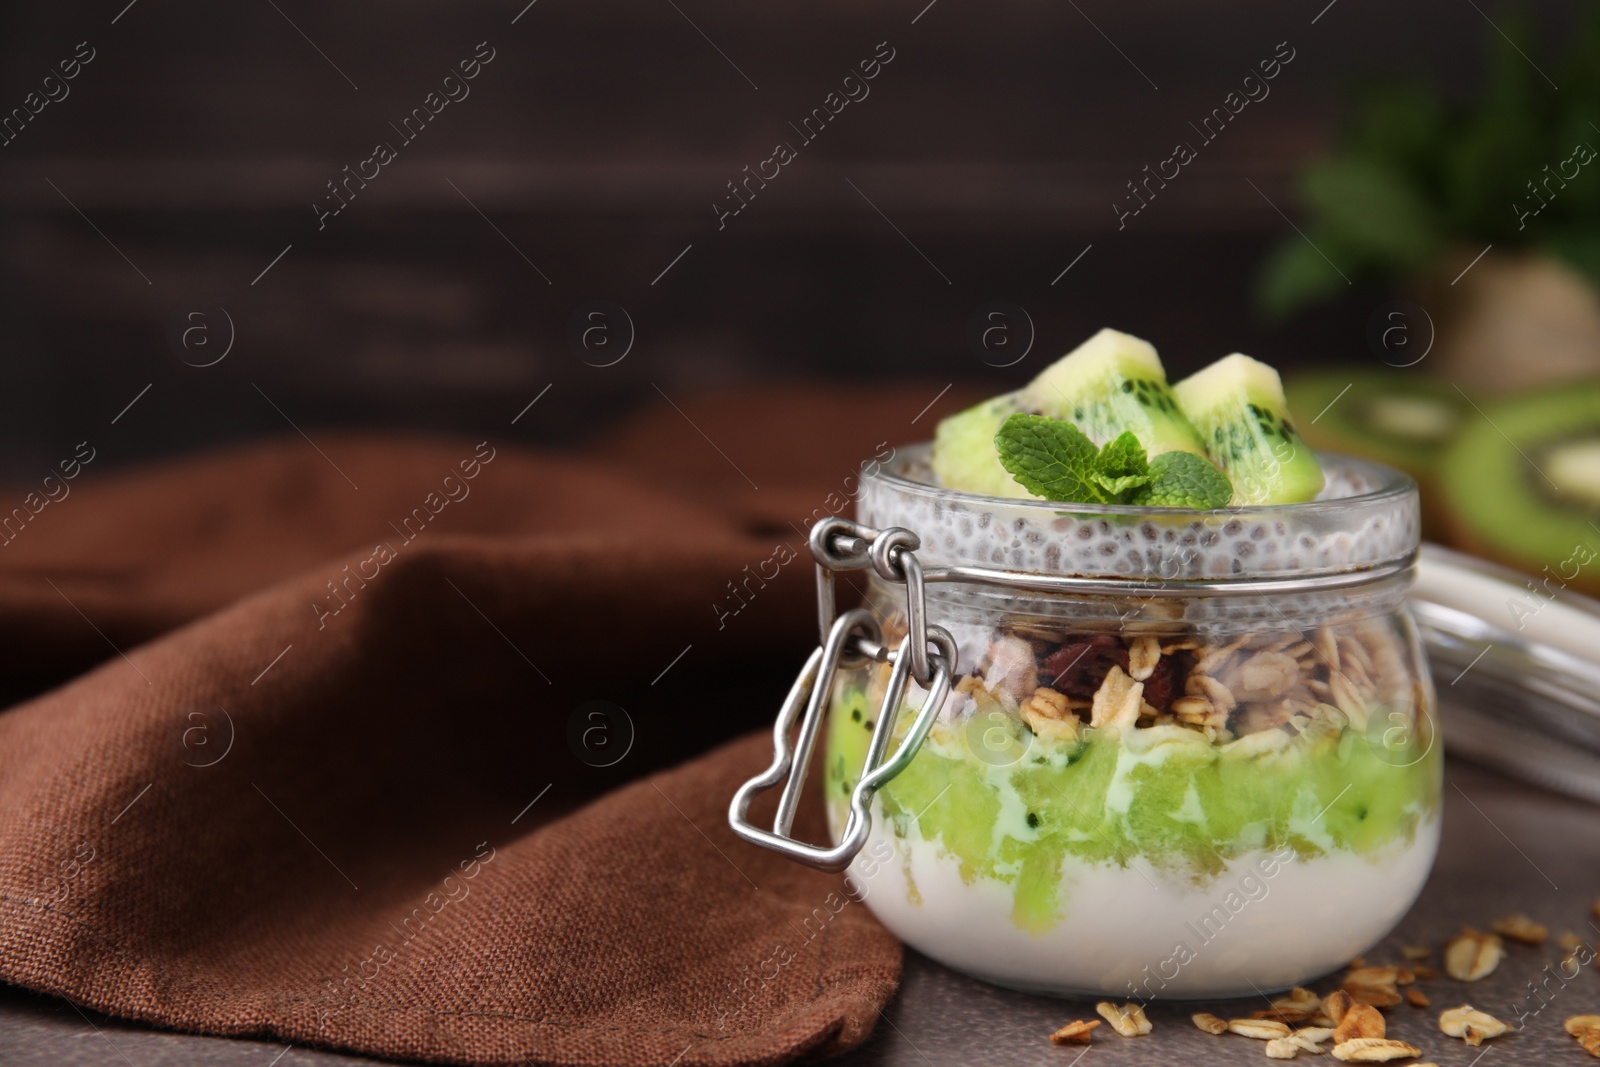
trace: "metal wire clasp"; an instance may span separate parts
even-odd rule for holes
[[[877,531],[840,518],[828,518],[816,524],[809,543],[817,565],[820,645],[810,656],[784,701],[774,728],[774,760],[766,771],[745,783],[734,796],[729,809],[730,826],[741,838],[826,871],[844,870],[866,842],[871,830],[870,804],[874,793],[911,763],[946,699],[957,663],[956,643],[943,627],[927,626],[922,570],[913,553],[920,543],[914,532],[899,528]],[[890,678],[876,719],[860,778],[851,793],[849,817],[837,845],[831,848],[799,841],[791,836],[792,823],[828,705],[836,672],[874,661],[891,664]],[[908,634],[896,649],[886,648],[873,615],[862,608],[836,615],[833,571],[869,568],[887,580],[906,584]],[[913,677],[928,694],[896,750],[886,758],[907,687]],[[750,823],[748,813],[754,797],[784,782],[771,831]],[[798,719],[798,736],[791,740]]]

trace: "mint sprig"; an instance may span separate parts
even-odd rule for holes
[[[1145,450],[1133,433],[1126,431],[1102,447],[1097,456],[1095,469],[1090,476],[1090,480],[1114,498],[1149,483],[1151,476]],[[1081,437],[1084,436],[1072,424],[1062,422]]]
[[[994,441],[1002,464],[1018,483],[1035,496],[1061,502],[1180,507],[1205,511],[1226,506],[1234,493],[1227,477],[1201,455],[1173,450],[1148,459],[1146,450],[1133,433],[1125,432],[1099,449],[1071,422],[1037,415],[1013,414],[1003,424]]]

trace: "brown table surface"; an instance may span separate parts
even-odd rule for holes
[[[1486,925],[1497,917],[1520,910],[1551,926],[1552,941],[1542,948],[1510,944],[1508,958],[1490,978],[1469,986],[1444,977],[1420,984],[1434,1003],[1430,1009],[1401,1006],[1389,1011],[1390,1034],[1422,1047],[1424,1057],[1445,1067],[1580,1064],[1591,1062],[1560,1026],[1572,1014],[1600,1013],[1600,970],[1591,966],[1565,985],[1560,980],[1555,935],[1567,929],[1600,941],[1591,905],[1600,895],[1600,814],[1594,807],[1535,789],[1453,760],[1447,770],[1445,830],[1441,856],[1420,900],[1389,940],[1368,956],[1369,962],[1400,962],[1400,944],[1440,945],[1463,924]],[[1028,996],[985,986],[908,951],[904,985],[865,1047],[835,1062],[844,1065],[1039,1064],[1072,1067],[1081,1056],[1089,1067],[1161,1063],[1196,1065],[1268,1062],[1261,1043],[1235,1036],[1212,1037],[1191,1026],[1189,1012],[1205,1009],[1227,1017],[1265,1006],[1260,1000],[1153,1005],[1148,1013],[1156,1028],[1150,1036],[1125,1040],[1101,1026],[1090,1049],[1051,1046],[1046,1035],[1070,1018],[1093,1018],[1093,1004]],[[218,1039],[168,1033],[78,1010],[63,1001],[0,985],[0,1064],[75,1064],[123,1067],[251,1065],[293,1067],[371,1064],[377,1061],[269,1042]],[[1524,1029],[1474,1049],[1437,1031],[1438,1010],[1468,1001],[1509,1022],[1529,1011]],[[1547,980],[1542,1010],[1529,985]]]

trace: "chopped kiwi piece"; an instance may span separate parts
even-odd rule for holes
[[[1206,443],[1207,455],[1233,482],[1233,504],[1279,504],[1312,500],[1324,486],[1323,472],[1311,448],[1302,441],[1290,421],[1281,381],[1275,369],[1237,352],[1213,363],[1173,387],[1179,406]]]
[[[931,468],[945,487],[986,495],[1028,498],[1032,497],[1000,463],[994,439],[1005,419],[1016,413],[1039,414],[1072,422],[1098,447],[1131,431],[1151,456],[1174,450],[1205,455],[1199,436],[1180,411],[1154,348],[1143,340],[1105,328],[1070,353],[1050,365],[1022,390],[996,397],[943,420],[936,430],[931,459]]]
[[[1441,476],[1453,531],[1464,545],[1533,574],[1550,576],[1551,582],[1590,592],[1600,592],[1600,425],[1600,382],[1579,382],[1534,392],[1484,407],[1484,417],[1468,417],[1444,457]]]
[[[1031,494],[1013,478],[1001,463],[994,441],[997,432],[1008,417],[1022,410],[1017,393],[1011,393],[990,399],[942,420],[935,431],[930,466],[944,487],[990,496],[1031,498]]]
[[[1020,392],[1023,409],[1072,422],[1098,447],[1127,431],[1133,433],[1151,456],[1173,450],[1205,455],[1205,448],[1196,430],[1180,410],[1155,349],[1147,341],[1110,329],[1103,329],[1068,354],[1046,368]]]

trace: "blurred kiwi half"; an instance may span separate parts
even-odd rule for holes
[[[1421,486],[1424,534],[1431,539],[1442,539],[1446,530],[1438,483],[1439,467],[1446,447],[1472,410],[1462,393],[1443,381],[1414,371],[1381,369],[1344,370],[1331,369],[1297,375],[1284,384],[1290,407],[1302,437],[1315,448],[1374,460],[1400,469],[1411,475]]]
[[[1482,406],[1483,413],[1471,412],[1444,456],[1440,473],[1453,535],[1460,546],[1498,560],[1533,575],[1551,589],[1568,588],[1600,595],[1600,381],[1569,382]]]

